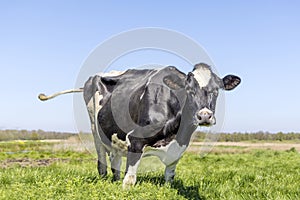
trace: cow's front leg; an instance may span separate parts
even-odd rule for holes
[[[120,170],[122,162],[122,157],[119,155],[115,153],[113,153],[111,151],[110,156],[111,168],[113,175],[113,181],[116,181],[120,179]]]
[[[165,171],[165,179],[166,183],[171,182],[173,182],[175,176],[175,172],[176,166],[178,162],[179,161],[175,161],[175,162],[171,164],[166,166]]]
[[[143,152],[132,152],[128,151],[127,159],[126,170],[126,174],[123,181],[123,189],[125,189],[129,188],[135,184],[136,182],[136,175],[139,164],[141,159],[142,153]]]

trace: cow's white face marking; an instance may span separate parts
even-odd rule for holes
[[[202,67],[201,67],[197,69],[192,72],[194,75],[194,77],[198,83],[201,88],[207,86],[211,78],[211,71],[209,69]]]
[[[176,161],[180,158],[187,147],[186,145],[180,146],[178,142],[174,139],[168,145],[157,148],[152,147],[150,146],[146,146],[144,149],[143,157],[144,156],[151,156],[153,155],[158,156],[163,163],[168,166]]]

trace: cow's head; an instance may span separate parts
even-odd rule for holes
[[[215,124],[216,122],[215,116],[214,116],[219,89],[229,90],[233,89],[240,84],[241,80],[240,78],[234,75],[228,75],[223,78],[219,78],[215,73],[213,73],[209,65],[202,63],[195,65],[193,71],[188,74],[187,78],[188,94],[189,102],[193,108],[194,113],[194,123],[203,126],[210,126]]]

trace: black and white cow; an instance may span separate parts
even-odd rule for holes
[[[146,69],[142,70],[130,69],[124,72],[117,72],[93,76],[88,79],[83,88],[72,90],[63,91],[50,96],[39,95],[40,100],[46,100],[61,94],[76,92],[83,92],[91,123],[91,127],[98,157],[98,170],[100,175],[105,176],[107,172],[106,154],[109,153],[114,180],[120,179],[121,156],[127,156],[126,173],[123,182],[123,187],[126,188],[135,184],[137,170],[142,157],[152,155],[158,156],[165,165],[165,181],[172,181],[174,177],[176,165],[189,144],[192,134],[198,126],[210,126],[215,124],[216,120],[214,116],[219,89],[230,90],[234,89],[242,81],[239,77],[232,75],[228,75],[221,79],[215,74],[207,64],[201,63],[195,66],[192,72],[185,74],[180,71],[176,68],[171,66],[160,69]]]

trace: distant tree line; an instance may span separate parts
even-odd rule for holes
[[[203,132],[197,132],[195,135],[195,141],[204,141],[207,137],[212,137],[218,141],[223,142],[229,142],[252,141],[289,141],[294,140],[300,142],[300,133],[293,133],[295,132],[286,133],[280,132],[276,133],[272,133],[260,131],[255,133],[241,133],[237,132],[233,133],[214,133],[214,135]],[[38,129],[40,130],[0,130],[0,141],[17,140],[33,140],[56,139],[67,139],[73,136],[78,136],[78,133],[57,132],[49,131],[45,131]]]
[[[280,132],[276,133],[272,133],[260,131],[259,132],[253,133],[240,133],[236,132],[232,133],[219,133],[214,136],[214,138],[217,138],[217,141],[224,142],[231,142],[250,141],[289,141],[293,140],[298,141],[300,142],[300,133],[293,133],[295,132],[286,133]],[[202,132],[197,132],[195,138],[198,141],[202,141],[206,139],[208,133]]]
[[[67,139],[72,136],[76,135],[78,135],[74,133],[58,132],[49,131],[37,130],[0,130],[0,141],[17,140],[35,140],[54,139]]]

